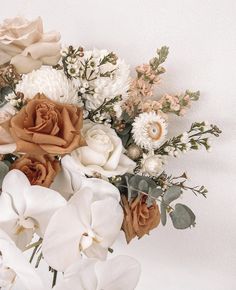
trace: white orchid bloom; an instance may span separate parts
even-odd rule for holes
[[[103,180],[90,178],[92,179],[87,179],[83,182],[80,190],[73,195],[67,204],[56,212],[51,219],[45,233],[42,247],[44,258],[51,267],[59,271],[64,271],[67,267],[81,258],[81,252],[89,257],[94,258],[105,259],[109,248],[114,242],[120,231],[123,219],[123,211],[119,203],[120,197],[118,189],[110,183]]]
[[[118,256],[114,258],[106,261],[100,261],[93,259],[84,259],[74,264],[67,269],[64,274],[64,278],[62,282],[57,285],[54,290],[97,290],[131,290],[135,289],[139,279],[140,273],[140,266],[138,262],[134,259],[130,257],[126,256]]]
[[[66,204],[65,199],[57,192],[41,186],[32,186],[25,175],[21,171],[13,169],[4,178],[2,186],[2,193],[0,197],[0,227],[15,241],[17,246],[22,249],[32,240],[32,237],[35,232],[41,237],[42,237],[46,229],[48,223],[51,217],[57,209]]]
[[[81,171],[80,168],[73,158],[69,155],[65,155],[61,160],[61,169],[60,171],[55,178],[53,183],[51,186],[51,188],[61,193],[67,200],[77,191],[81,188],[82,184],[86,183],[87,178],[84,175]]]
[[[14,286],[16,279],[19,279],[24,286],[26,290],[44,290],[46,289],[42,281],[38,275],[35,270],[26,259],[23,254],[16,246],[14,243],[6,233],[0,229],[0,289],[5,290],[10,290]]]

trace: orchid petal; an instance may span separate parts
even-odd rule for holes
[[[41,279],[40,278],[37,274],[35,270],[28,262],[21,252],[15,245],[7,235],[0,229],[0,249],[2,256],[4,265],[9,268],[13,270],[24,285],[27,290],[42,290],[46,289]]]
[[[57,192],[51,189],[50,189],[40,186],[35,185],[28,188],[25,192],[26,204],[25,217],[30,217],[36,220],[39,225],[39,229],[43,235],[45,231],[49,221],[51,217],[55,212],[57,210],[61,207],[65,205],[66,203],[65,199]]]
[[[97,288],[97,279],[95,275],[95,271],[94,267],[97,260],[91,259],[83,259],[71,265],[66,271],[64,277],[65,283],[69,289],[83,290],[85,289],[94,290]],[[69,285],[70,285],[70,289],[68,286]]]
[[[98,285],[97,289],[110,290],[134,290],[137,285],[139,278],[141,269],[139,263],[134,259],[130,257],[126,256],[118,256],[105,262],[100,262],[96,263],[95,267],[95,271],[97,275],[98,279]]]
[[[84,226],[85,228],[89,228],[90,227],[91,219],[91,205],[93,197],[93,195],[90,188],[85,187],[79,191],[72,196],[69,202],[69,204],[73,204],[76,207],[77,211],[77,217]]]
[[[52,217],[49,223],[43,239],[42,249],[44,257],[48,264],[53,268],[59,271],[64,271],[67,267],[81,258],[79,247],[81,237],[85,230],[81,223],[79,222],[78,217],[77,210],[75,206],[70,204],[63,207],[56,212]]]
[[[92,217],[92,221],[91,228],[95,231],[97,235],[103,237],[101,244],[102,246],[107,248],[111,246],[114,242],[118,235],[120,231],[123,220],[123,211],[121,207],[114,198],[108,198],[104,200],[94,202],[91,206]]]
[[[120,195],[119,191],[115,186],[108,182],[104,180],[96,178],[83,178],[82,181],[81,188],[85,187],[89,187],[94,193],[94,198],[95,200],[99,200],[104,199],[108,197],[111,197],[117,200],[118,202],[120,199]]]
[[[84,249],[84,254],[89,258],[95,258],[101,260],[106,260],[108,252],[108,248],[106,248],[102,247],[102,245],[97,243],[93,243],[90,247],[85,250]]]
[[[18,214],[23,214],[26,206],[25,201],[24,193],[25,189],[29,188],[30,187],[30,183],[25,174],[20,171],[21,170],[14,169],[10,171],[9,171],[7,175],[5,177],[3,181],[2,187],[2,191],[9,194],[12,198],[12,201],[16,210],[17,210]]]
[[[18,215],[17,214],[12,207],[12,202],[11,198],[7,193],[3,192],[2,193],[0,196],[0,226],[13,240],[14,238],[14,230],[18,219]]]

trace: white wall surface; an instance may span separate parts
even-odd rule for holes
[[[167,72],[157,93],[170,92],[180,92],[186,89],[201,90],[201,100],[197,103],[193,104],[192,108],[184,118],[173,118],[170,128],[170,133],[175,134],[187,129],[194,120],[205,120],[218,124],[223,130],[222,137],[213,141],[213,153],[197,152],[189,153],[178,159],[170,160],[167,171],[178,174],[186,170],[191,179],[191,184],[205,184],[209,191],[207,199],[196,197],[190,192],[185,194],[183,199],[197,214],[197,225],[194,229],[182,231],[175,230],[170,223],[165,227],[161,226],[146,237],[127,246],[122,235],[115,246],[115,254],[128,254],[139,260],[142,266],[142,275],[137,290],[236,290],[236,164],[236,28],[236,2],[232,0],[178,0],[121,0],[117,1],[107,0],[67,0],[0,0],[0,23],[4,18],[20,14],[32,18],[41,15],[45,25],[45,30],[57,30],[61,32],[63,42],[69,44],[80,44],[88,48],[96,47],[109,49],[115,51],[131,65],[132,69],[152,57],[157,47],[167,44],[170,48],[170,54],[166,64]]]

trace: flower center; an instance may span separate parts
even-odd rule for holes
[[[38,226],[37,222],[33,219],[29,217],[27,218],[26,218],[23,216],[19,216],[18,220],[15,227],[15,234],[18,235],[25,231],[30,230],[35,230]]]
[[[102,239],[102,238],[93,231],[90,228],[88,231],[83,234],[80,242],[80,250],[83,251],[87,249],[91,246],[92,246],[93,243],[97,243],[97,244],[101,243]]]
[[[160,124],[161,123],[156,122],[153,122],[149,123],[147,127],[147,131],[148,137],[149,137],[153,140],[155,141],[159,140],[162,134],[162,128]]]

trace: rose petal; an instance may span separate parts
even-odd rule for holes
[[[20,54],[15,56],[11,59],[11,64],[14,65],[14,66],[19,74],[25,74],[37,69],[41,67],[43,61],[34,59],[30,56],[24,56]]]

